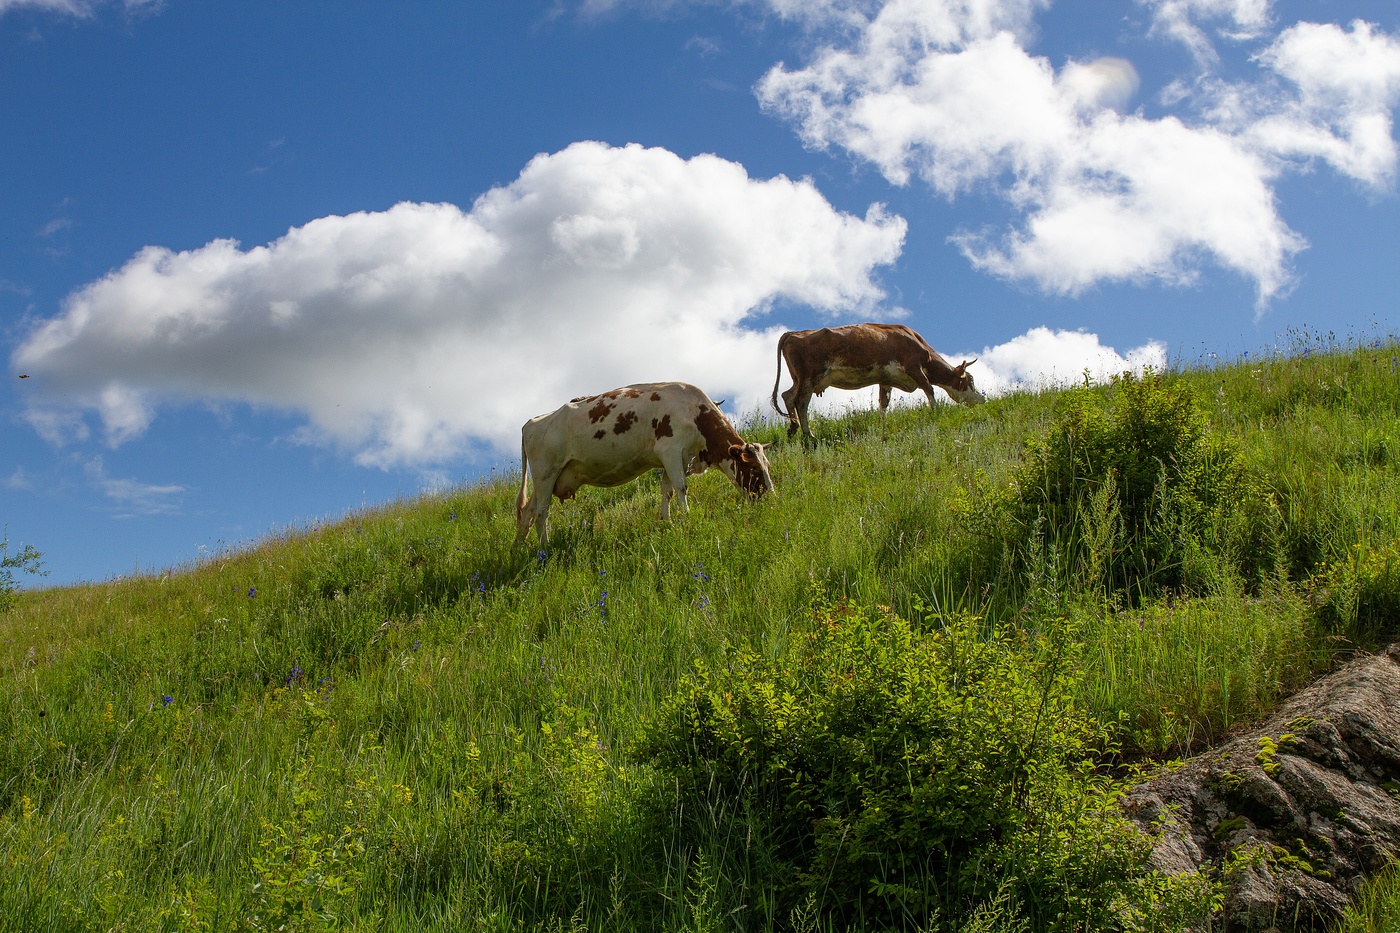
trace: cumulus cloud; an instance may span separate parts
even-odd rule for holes
[[[1369,187],[1380,189],[1391,184],[1398,159],[1391,114],[1400,98],[1400,42],[1358,19],[1346,30],[1334,24],[1300,23],[1287,28],[1257,59],[1295,87],[1297,94],[1247,126],[1244,131],[1255,146],[1278,155],[1321,159],[1335,170]]]
[[[1280,175],[1320,160],[1368,186],[1389,184],[1397,159],[1392,131],[1400,53],[1394,40],[1361,21],[1346,31],[1334,25],[1298,24],[1275,36],[1253,59],[1261,69],[1255,83],[1230,83],[1209,74],[1173,84],[1163,99],[1180,112],[1150,119],[1134,107],[1140,78],[1130,62],[1113,57],[1055,65],[1026,51],[1035,13],[1047,4],[1026,0],[889,0],[883,3],[837,5],[858,27],[841,32],[800,67],[777,64],[755,87],[764,108],[793,124],[807,145],[821,150],[837,147],[871,163],[896,186],[920,178],[950,200],[972,191],[993,192],[1013,211],[1010,227],[959,231],[951,239],[975,266],[1000,276],[1030,281],[1049,292],[1072,295],[1103,281],[1192,282],[1206,263],[1221,266],[1254,281],[1260,308],[1292,282],[1291,260],[1307,244],[1280,217],[1274,187]],[[1267,40],[1272,15],[1267,0],[1139,0],[1152,11],[1154,33],[1187,43],[1205,68],[1215,57],[1205,26],[1234,41]],[[768,0],[775,12],[786,13],[787,0]]]
[[[1005,343],[983,349],[980,353],[966,355],[976,357],[978,362],[970,368],[979,388],[990,397],[1019,389],[1036,390],[1083,382],[1086,373],[1093,382],[1105,382],[1113,376],[1128,372],[1140,374],[1148,367],[1161,371],[1167,366],[1167,349],[1164,343],[1155,340],[1120,353],[1112,347],[1103,345],[1097,335],[1080,331],[1052,330],[1042,325]]]
[[[698,384],[718,399],[763,396],[778,325],[763,326],[773,301],[794,301],[831,314],[858,313],[882,299],[875,270],[899,257],[905,222],[874,205],[863,218],[836,211],[809,181],[750,179],[741,166],[710,155],[685,160],[665,150],[584,142],[532,160],[515,182],[484,194],[467,212],[451,204],[402,203],[384,212],[325,217],[291,230],[275,242],[246,250],[226,239],[184,252],[148,246],[119,269],[71,294],[60,315],[36,328],[13,354],[12,366],[34,376],[36,396],[27,416],[41,435],[60,442],[87,430],[74,411],[96,410],[110,445],[145,431],[160,404],[185,400],[236,401],[306,414],[306,436],[354,449],[360,462],[383,466],[439,462],[471,450],[517,450],[521,423],[575,396],[636,382],[678,379]]]

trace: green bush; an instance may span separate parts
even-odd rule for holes
[[[740,650],[719,669],[703,667],[669,699],[637,751],[677,783],[694,840],[714,837],[714,829],[695,824],[724,805],[742,825],[729,836],[746,844],[722,855],[774,895],[778,920],[815,909],[834,926],[943,928],[1008,901],[1039,930],[1172,929],[1153,924],[1190,913],[1193,894],[1143,868],[1149,841],[1128,827],[1113,805],[1117,787],[1093,771],[1105,740],[1103,729],[1074,702],[1075,662],[1072,632],[1037,638],[1010,629],[985,635],[976,617],[958,617],[925,634],[890,613],[845,604],[818,606],[815,629],[775,659]]]
[[[7,538],[0,538],[0,611],[7,610],[13,603],[16,584],[14,577],[15,570],[44,576],[47,572],[42,569],[42,554],[31,545],[22,546],[14,555],[9,552],[9,543]]]
[[[1208,590],[1226,574],[1256,581],[1272,568],[1277,510],[1264,485],[1250,472],[1236,442],[1212,434],[1186,383],[1150,373],[1140,379],[1128,374],[1114,379],[1107,410],[1100,396],[1086,388],[1068,392],[1048,435],[1031,441],[1009,488],[995,504],[1003,541],[1011,543],[1021,570],[1033,577],[1047,563],[1063,576],[1055,588],[1074,586],[1123,594],[1133,601],[1166,590]]]

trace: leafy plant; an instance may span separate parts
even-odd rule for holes
[[[1121,905],[1160,897],[1181,907],[1181,892],[1142,867],[1149,842],[1125,823],[1112,804],[1118,788],[1093,770],[1107,737],[1074,700],[1077,650],[1072,632],[1061,629],[1041,638],[1008,628],[986,634],[976,616],[952,616],[927,633],[887,611],[818,600],[814,629],[774,659],[741,649],[719,667],[702,666],[667,702],[637,751],[683,788],[684,813],[713,813],[716,801],[738,801],[739,837],[751,840],[743,856],[777,892],[786,911],[819,909],[841,925],[921,926],[1011,897],[1040,929],[1151,929],[1151,909],[1129,924]]]
[[[1164,590],[1208,588],[1221,560],[1242,576],[1256,579],[1270,569],[1273,549],[1269,543],[1277,512],[1263,484],[1252,475],[1236,442],[1213,434],[1187,383],[1148,372],[1142,379],[1129,374],[1113,379],[1110,408],[1088,387],[1067,392],[1050,432],[1028,442],[1024,461],[996,506],[1007,542],[1028,542],[1014,551],[1024,564],[1048,548],[1067,579],[1060,583],[1123,594],[1134,600]]]
[[[12,555],[9,551],[9,542],[7,537],[0,539],[0,612],[9,609],[13,603],[16,586],[14,575],[16,570],[26,573],[45,576],[47,572],[42,569],[42,554],[31,545],[25,545]]]

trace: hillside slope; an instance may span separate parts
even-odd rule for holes
[[[1077,704],[1104,727],[1100,771],[1200,749],[1349,654],[1393,637],[1400,620],[1400,378],[1394,344],[1284,355],[1148,380],[1005,397],[975,408],[919,407],[818,422],[819,445],[807,449],[760,423],[741,433],[769,442],[777,495],[750,503],[714,472],[693,481],[690,513],[661,524],[654,478],[613,490],[588,489],[551,512],[551,548],[513,550],[515,477],[365,511],[159,575],[24,593],[0,624],[0,866],[0,929],[481,929],[582,926],[595,929],[826,928],[837,914],[780,908],[761,858],[726,861],[740,816],[715,813],[708,838],[694,829],[660,771],[634,752],[665,702],[701,664],[724,669],[744,647],[774,660],[805,639],[824,604],[883,607],[926,633],[970,617],[988,639],[1072,637]],[[1132,525],[1126,463],[1148,462],[1151,483],[1175,462],[1109,447],[1134,434],[1130,410],[1186,428],[1198,422],[1205,454],[1179,488],[1217,490],[1236,456],[1254,498],[1188,507],[1185,493],[1147,497],[1141,525]],[[1027,464],[1053,464],[1058,437],[1072,465],[1115,462],[1109,482],[1071,472],[1066,499]],[[1013,930],[1021,908],[988,904],[969,921]],[[961,929],[961,918],[911,917],[929,929]],[[1077,459],[1084,437],[1104,446],[1101,459]],[[1033,474],[1045,482],[1039,500],[1025,487]]]

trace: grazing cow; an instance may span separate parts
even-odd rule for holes
[[[934,405],[933,385],[941,386],[954,400],[968,405],[985,400],[975,387],[972,375],[966,372],[973,360],[951,367],[919,334],[904,325],[867,323],[784,333],[777,345],[778,369],[771,401],[776,411],[789,419],[789,438],[800,428],[806,438],[813,438],[806,415],[812,395],[820,395],[829,387],[851,390],[878,384],[880,409],[887,409],[892,387],[911,393],[920,388]],[[783,360],[787,365],[794,385],[781,395],[789,410],[785,412],[777,400]]]
[[[660,517],[668,520],[671,495],[677,493],[681,510],[688,511],[687,474],[699,474],[712,467],[719,468],[741,489],[755,498],[774,489],[763,444],[745,443],[713,401],[694,385],[676,382],[634,385],[573,400],[553,412],[532,418],[522,427],[522,480],[517,499],[517,546],[524,541],[533,523],[541,548],[547,544],[547,516],[553,495],[563,501],[572,498],[581,485],[614,486],[629,482],[650,469],[663,469]],[[527,482],[533,477],[533,494],[527,498]]]

